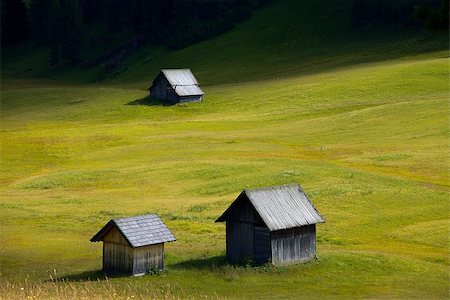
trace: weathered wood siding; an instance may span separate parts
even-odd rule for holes
[[[103,270],[108,273],[123,273],[135,275],[145,274],[150,270],[155,268],[162,269],[164,268],[164,243],[135,248],[130,247],[125,239],[117,228],[113,228],[104,236],[103,251]]]
[[[151,89],[150,93],[151,97],[158,99],[168,99],[169,94],[172,89],[171,86],[165,77],[161,74],[156,78],[156,79],[154,84]]]
[[[103,243],[103,270],[108,273],[132,273],[133,263],[133,257],[132,248],[125,246],[116,244],[108,243]]]
[[[197,102],[201,101],[203,97],[202,95],[197,95],[199,96],[183,96],[179,97],[179,101],[180,103],[191,102]]]
[[[275,231],[271,233],[272,263],[275,265],[281,265],[290,264],[298,262],[302,262],[310,260],[314,258],[316,254],[316,226],[314,224],[286,230]]]
[[[161,244],[156,244],[142,247],[134,248],[133,251],[133,274],[136,275],[144,274],[153,269],[158,269],[162,270],[164,267],[164,243],[159,243]]]
[[[152,87],[150,93],[151,97],[158,99],[171,100],[169,101],[175,102],[179,102],[181,98],[177,95],[168,81],[162,74],[160,74],[155,81],[155,83]],[[188,101],[184,101],[182,102],[186,102]]]
[[[247,258],[252,259],[259,262],[263,256],[267,256],[267,253],[270,253],[270,243],[266,242],[267,235],[263,234],[269,231],[262,221],[253,206],[249,204],[249,201],[239,201],[226,222],[226,232],[227,254],[227,258],[230,262],[235,263]],[[262,243],[258,242],[255,243],[255,238],[259,238],[263,237]],[[265,251],[262,247],[268,247]]]
[[[150,92],[150,96],[157,99],[170,100],[168,101],[181,103],[190,102],[197,102],[203,100],[203,95],[201,95],[179,96],[175,91],[168,81],[166,77],[161,73],[156,79],[154,85],[152,85]]]
[[[103,269],[105,272],[112,273],[118,272],[123,273],[131,273],[133,265],[132,259],[133,260],[132,248],[130,248],[127,242],[117,228],[113,228],[104,236],[103,251]]]
[[[129,245],[125,238],[123,236],[121,232],[115,227],[113,227],[106,233],[103,239],[103,241],[107,243],[111,243],[128,246]]]
[[[227,258],[230,262],[235,263],[247,257],[252,259],[253,253],[253,224],[245,222],[227,222],[226,226],[227,236]]]
[[[253,236],[254,249],[253,258],[256,262],[260,263],[264,263],[271,260],[271,249],[270,232],[267,227],[257,226],[255,224],[253,231],[254,238]]]

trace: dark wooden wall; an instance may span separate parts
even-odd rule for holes
[[[268,228],[264,226],[259,226],[255,225],[253,231],[253,244],[254,242],[253,249],[254,249],[253,258],[257,263],[264,263],[271,260],[271,234]]]
[[[151,89],[150,93],[151,97],[158,99],[164,99],[176,102],[180,101],[179,100],[179,96],[175,93],[167,79],[166,79],[164,75],[160,74],[156,79],[154,84]]]
[[[174,102],[178,102],[182,103],[189,102],[197,102],[202,100],[203,95],[182,96],[178,96],[178,95],[171,86],[167,79],[166,79],[164,75],[160,74],[155,81],[155,82],[151,89],[150,93],[151,97],[158,99],[162,99],[167,100]]]
[[[271,232],[272,263],[275,265],[282,265],[311,260],[316,256],[316,226],[314,224],[295,228]]]
[[[226,222],[227,258],[230,262],[235,263],[240,261],[247,257],[256,260],[260,260],[261,253],[267,253],[270,249],[270,243],[267,244],[267,251],[262,251],[260,243],[257,245],[258,249],[256,251],[258,258],[255,257],[255,244],[254,239],[258,237],[261,230],[265,230],[268,232],[268,230],[256,211],[246,198],[246,196],[242,195],[240,200],[236,204],[236,205],[230,213]],[[255,231],[255,226],[260,229],[260,230]]]
[[[226,249],[228,261],[235,263],[239,262],[246,258],[250,258],[259,263],[270,261],[275,265],[282,265],[305,261],[313,259],[316,254],[316,228],[315,224],[289,229],[270,232],[254,208],[243,193],[228,215],[226,222]]]

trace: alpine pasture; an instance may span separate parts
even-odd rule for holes
[[[251,19],[219,37],[177,51],[157,48],[143,49],[128,60],[129,70],[101,83],[87,83],[80,70],[59,70],[43,79],[36,73],[25,75],[21,72],[32,59],[37,71],[45,58],[38,50],[33,54],[7,53],[2,76],[1,104],[0,277],[1,298],[160,298],[299,298],[329,299],[368,298],[447,299],[449,295],[449,201],[448,152],[449,78],[448,37],[426,32],[385,32],[381,29],[355,34],[344,24],[336,28],[325,27],[332,18],[345,13],[345,6],[331,9],[320,30],[305,25],[318,4],[311,0],[301,13],[305,21],[291,13],[298,5],[296,1],[278,1],[254,13]],[[225,226],[213,222],[243,189],[299,182],[327,222],[317,226],[317,261],[286,267],[242,265],[232,267],[225,262]],[[112,218],[136,215],[156,212],[174,234],[178,241],[166,245],[165,273],[136,278],[126,277],[105,278],[101,273],[102,246],[88,241],[103,224]],[[205,92],[204,102],[171,106],[145,102],[147,88],[163,63],[192,68]],[[292,30],[286,33],[285,50],[276,53],[277,43],[268,43],[264,37],[277,37],[289,21],[303,31]],[[272,29],[250,41],[244,38],[264,27],[268,21]]]

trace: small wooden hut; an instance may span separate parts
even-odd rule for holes
[[[157,215],[152,214],[138,216],[111,220],[95,235],[91,238],[90,242],[96,242],[103,241],[103,271],[107,273],[120,273],[129,274],[135,276],[142,275],[153,269],[158,269],[162,270],[164,267],[164,243],[177,240]]]
[[[225,212],[215,222],[226,222],[226,252],[228,261],[235,263],[247,258],[259,263],[271,262],[275,265],[283,265],[312,260],[316,255],[316,224],[325,222],[323,218],[315,208],[299,185],[286,185],[256,189],[247,189],[242,192]]]
[[[201,101],[203,97],[204,93],[200,87],[198,82],[190,69],[162,69],[158,75],[153,81],[149,89],[151,97],[168,101],[175,103],[194,102]]]

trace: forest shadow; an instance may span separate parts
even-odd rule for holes
[[[162,99],[157,99],[149,96],[145,96],[147,97],[140,98],[130,102],[125,105],[134,105],[157,106],[171,106],[177,104],[174,102],[172,102],[168,100]]]

